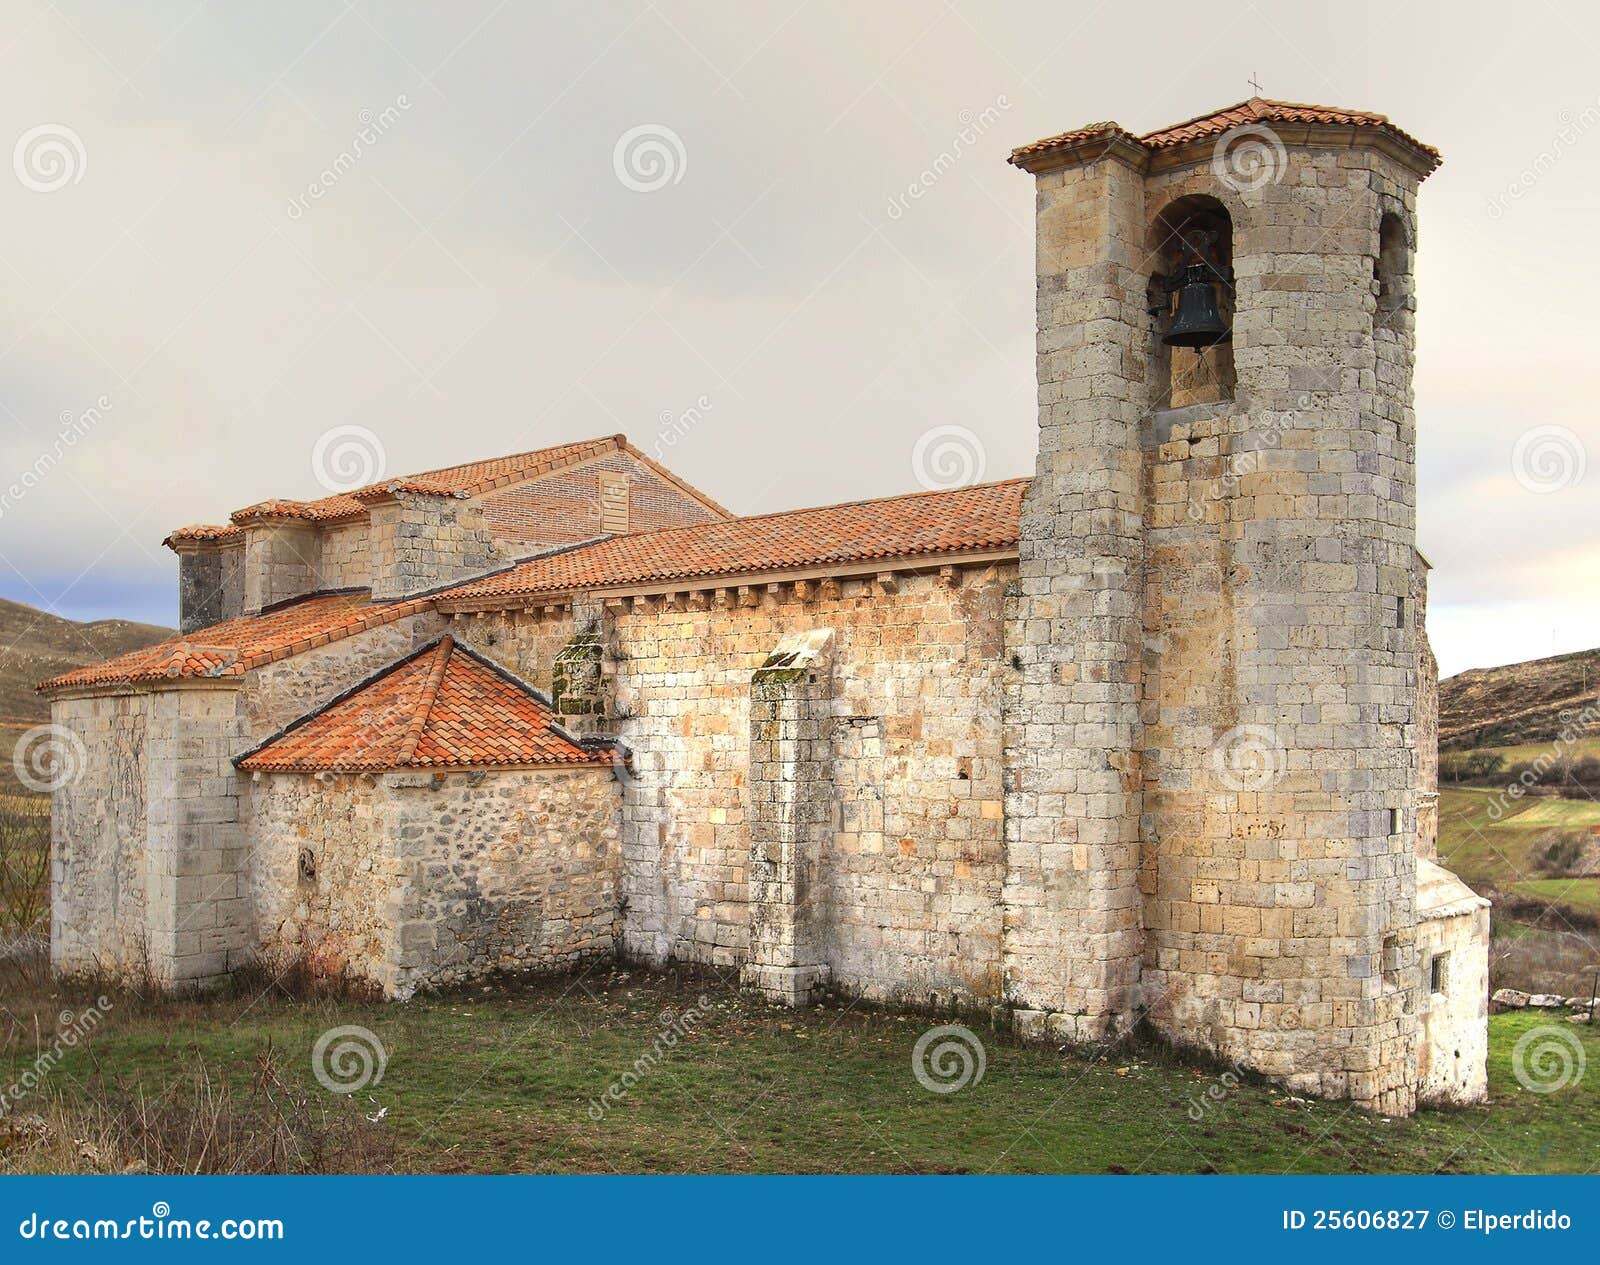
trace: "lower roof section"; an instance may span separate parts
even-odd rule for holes
[[[483,767],[610,766],[612,744],[581,744],[556,724],[549,702],[537,690],[446,635],[297,721],[234,762],[243,771],[292,772],[365,771]]]

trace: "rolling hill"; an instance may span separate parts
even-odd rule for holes
[[[1600,649],[1532,660],[1493,668],[1469,670],[1441,682],[1439,689],[1440,727],[1439,740],[1442,751],[1480,747],[1503,747],[1552,742],[1566,729],[1572,738],[1600,737],[1600,708],[1590,725],[1575,729],[1572,719],[1600,695]]]
[[[38,682],[81,665],[94,662],[173,636],[174,629],[116,619],[81,623],[64,619],[22,604],[0,599],[0,725],[27,727],[49,719],[49,706],[33,690]]]

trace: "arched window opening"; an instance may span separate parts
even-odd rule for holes
[[[1234,399],[1235,379],[1231,342],[1235,303],[1232,222],[1226,208],[1214,198],[1196,195],[1176,199],[1157,216],[1151,227],[1150,252],[1156,264],[1147,289],[1148,308],[1152,318],[1152,392],[1154,407],[1167,408]]]
[[[1374,257],[1374,277],[1377,295],[1375,330],[1392,327],[1398,313],[1409,310],[1411,294],[1411,268],[1409,240],[1403,220],[1395,212],[1386,212],[1380,220],[1378,250]]]

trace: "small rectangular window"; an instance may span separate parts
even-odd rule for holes
[[[1445,994],[1448,989],[1448,963],[1449,953],[1445,952],[1433,956],[1430,963],[1430,992],[1437,994]]]
[[[599,511],[601,529],[604,534],[623,534],[629,532],[629,483],[625,475],[601,472],[598,477]]]
[[[1405,599],[1402,597],[1396,599],[1396,628],[1404,629],[1405,625]]]
[[[1391,808],[1389,811],[1389,828],[1388,832],[1391,836],[1399,833],[1401,828],[1401,811],[1397,808]]]

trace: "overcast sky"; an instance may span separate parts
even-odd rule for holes
[[[1443,151],[1446,162],[1421,193],[1419,271],[1420,545],[1434,563],[1431,634],[1445,672],[1600,644],[1600,452],[1594,376],[1597,280],[1590,256],[1600,184],[1600,12],[1590,3],[1481,4],[766,3],[220,3],[0,1],[0,114],[12,160],[0,199],[0,594],[80,619],[113,615],[175,623],[175,561],[159,544],[167,530],[271,496],[322,496],[330,431],[393,474],[620,431],[740,513],[915,490],[918,439],[947,426],[977,435],[984,478],[1030,473],[1035,442],[1030,178],[1004,164],[1011,146],[1100,118],[1143,132],[1252,95],[1374,109]],[[44,468],[17,497],[5,485]]]

